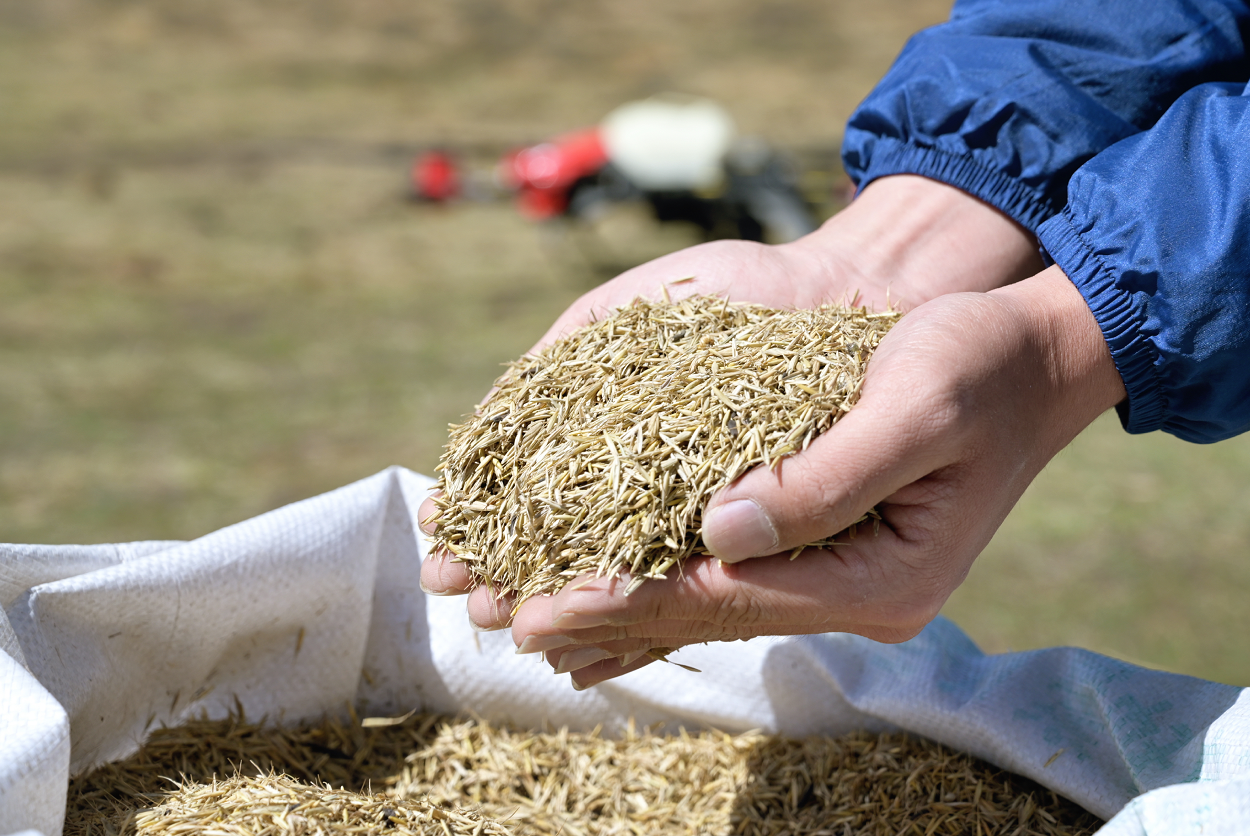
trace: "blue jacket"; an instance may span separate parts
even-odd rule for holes
[[[861,187],[882,175],[915,173],[954,185],[994,205],[1037,234],[1042,247],[1080,289],[1101,327],[1129,394],[1119,413],[1130,433],[1163,429],[1189,441],[1213,442],[1250,429],[1250,85],[1250,4],[1224,0],[959,0],[948,22],[913,36],[890,71],[848,122],[843,151],[845,168]]]

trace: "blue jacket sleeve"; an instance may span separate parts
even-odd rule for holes
[[[1076,172],[1069,184],[1069,204],[1038,230],[1042,245],[1082,293],[1101,326],[1129,397],[1120,407],[1121,418],[1130,433],[1161,429],[1193,442],[1211,442],[1250,430],[1250,89],[1238,84],[1207,84],[1188,92],[1149,130],[1110,147]]]
[[[948,183],[987,201],[1033,231],[1067,203],[1067,184],[1074,171],[1104,148],[1150,127],[1185,90],[1205,82],[1245,79],[1246,41],[1250,36],[1250,7],[1233,0],[959,0],[949,22],[914,35],[884,79],[849,119],[842,157],[847,171],[861,188],[880,176],[904,173],[918,174]]]

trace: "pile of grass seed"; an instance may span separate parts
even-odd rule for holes
[[[183,782],[177,791],[165,795],[157,806],[137,812],[132,819],[135,834],[200,834],[222,836],[227,834],[332,833],[342,836],[362,836],[383,831],[399,836],[510,836],[513,830],[472,810],[444,809],[423,800],[393,800],[379,794],[350,792],[327,785],[306,784],[280,774],[249,777],[238,775],[223,780],[213,779],[208,783]]]
[[[202,721],[155,733],[138,754],[79,777],[71,782],[65,836],[349,836],[381,832],[404,836],[459,836],[635,834],[729,836],[895,836],[904,832],[935,836],[1085,836],[1100,827],[1099,819],[1032,782],[940,746],[906,736],[858,734],[842,738],[787,739],[754,732],[736,736],[712,731],[666,735],[631,729],[619,739],[564,730],[538,733],[433,715],[418,715],[394,726],[368,729],[334,721],[287,730],[234,721]]]
[[[711,495],[756,465],[771,466],[804,448],[855,405],[870,355],[900,315],[834,306],[805,310],[775,310],[703,295],[674,303],[640,300],[512,364],[497,382],[495,394],[462,424],[453,426],[440,469],[436,544],[466,564],[474,576],[521,602],[534,595],[553,593],[577,575],[630,573],[629,591],[705,550],[700,536],[703,509]]]

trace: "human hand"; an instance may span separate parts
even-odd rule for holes
[[[944,293],[963,290],[988,290],[1032,274],[1041,265],[1032,236],[998,211],[954,188],[921,177],[897,176],[876,180],[848,207],[811,235],[786,245],[770,246],[744,241],[717,241],[674,253],[629,271],[580,297],[552,326],[532,351],[636,298],[658,298],[665,289],[674,299],[704,293],[781,308],[806,308],[832,302],[852,302],[880,310],[890,303],[905,309]],[[464,566],[434,554],[423,564],[421,584],[433,594],[463,594],[476,584]],[[505,622],[513,602],[496,599],[488,588],[474,590],[467,605],[475,624],[493,627]],[[429,501],[419,510],[420,519],[428,519],[435,509]]]
[[[882,310],[890,306],[906,310],[948,292],[989,290],[1031,276],[1042,268],[1036,240],[1028,231],[991,206],[953,187],[915,175],[899,175],[875,180],[846,209],[829,219],[819,230],[794,242],[772,246],[744,241],[716,241],[682,250],[641,265],[586,293],[565,311],[536,345],[535,349],[640,297],[659,299],[664,287],[674,300],[693,295],[712,295],[779,308],[810,308],[838,302]]]
[[[554,596],[526,600],[512,621],[512,634],[521,651],[544,651],[557,672],[572,671],[575,686],[585,687],[649,664],[649,649],[772,635],[840,631],[894,643],[912,637],[935,615],[1039,469],[1099,414],[1124,397],[1124,389],[1099,329],[1082,298],[1057,267],[1034,278],[994,293],[949,295],[915,310],[889,333],[873,357],[858,406],[804,451],[772,470],[757,468],[713,498],[704,519],[704,541],[718,558],[689,560],[678,577],[645,583],[626,599],[622,578],[576,580]],[[839,532],[875,505],[883,516],[878,533],[863,525],[856,537],[828,550],[809,550],[791,562],[789,549]],[[506,623],[506,613],[472,610],[473,617]]]

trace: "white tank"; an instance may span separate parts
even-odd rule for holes
[[[620,106],[607,115],[601,124],[602,134],[608,157],[638,187],[648,190],[706,189],[716,187],[723,178],[722,161],[734,138],[735,127],[731,118],[721,106],[708,99],[672,94],[663,94]]]

